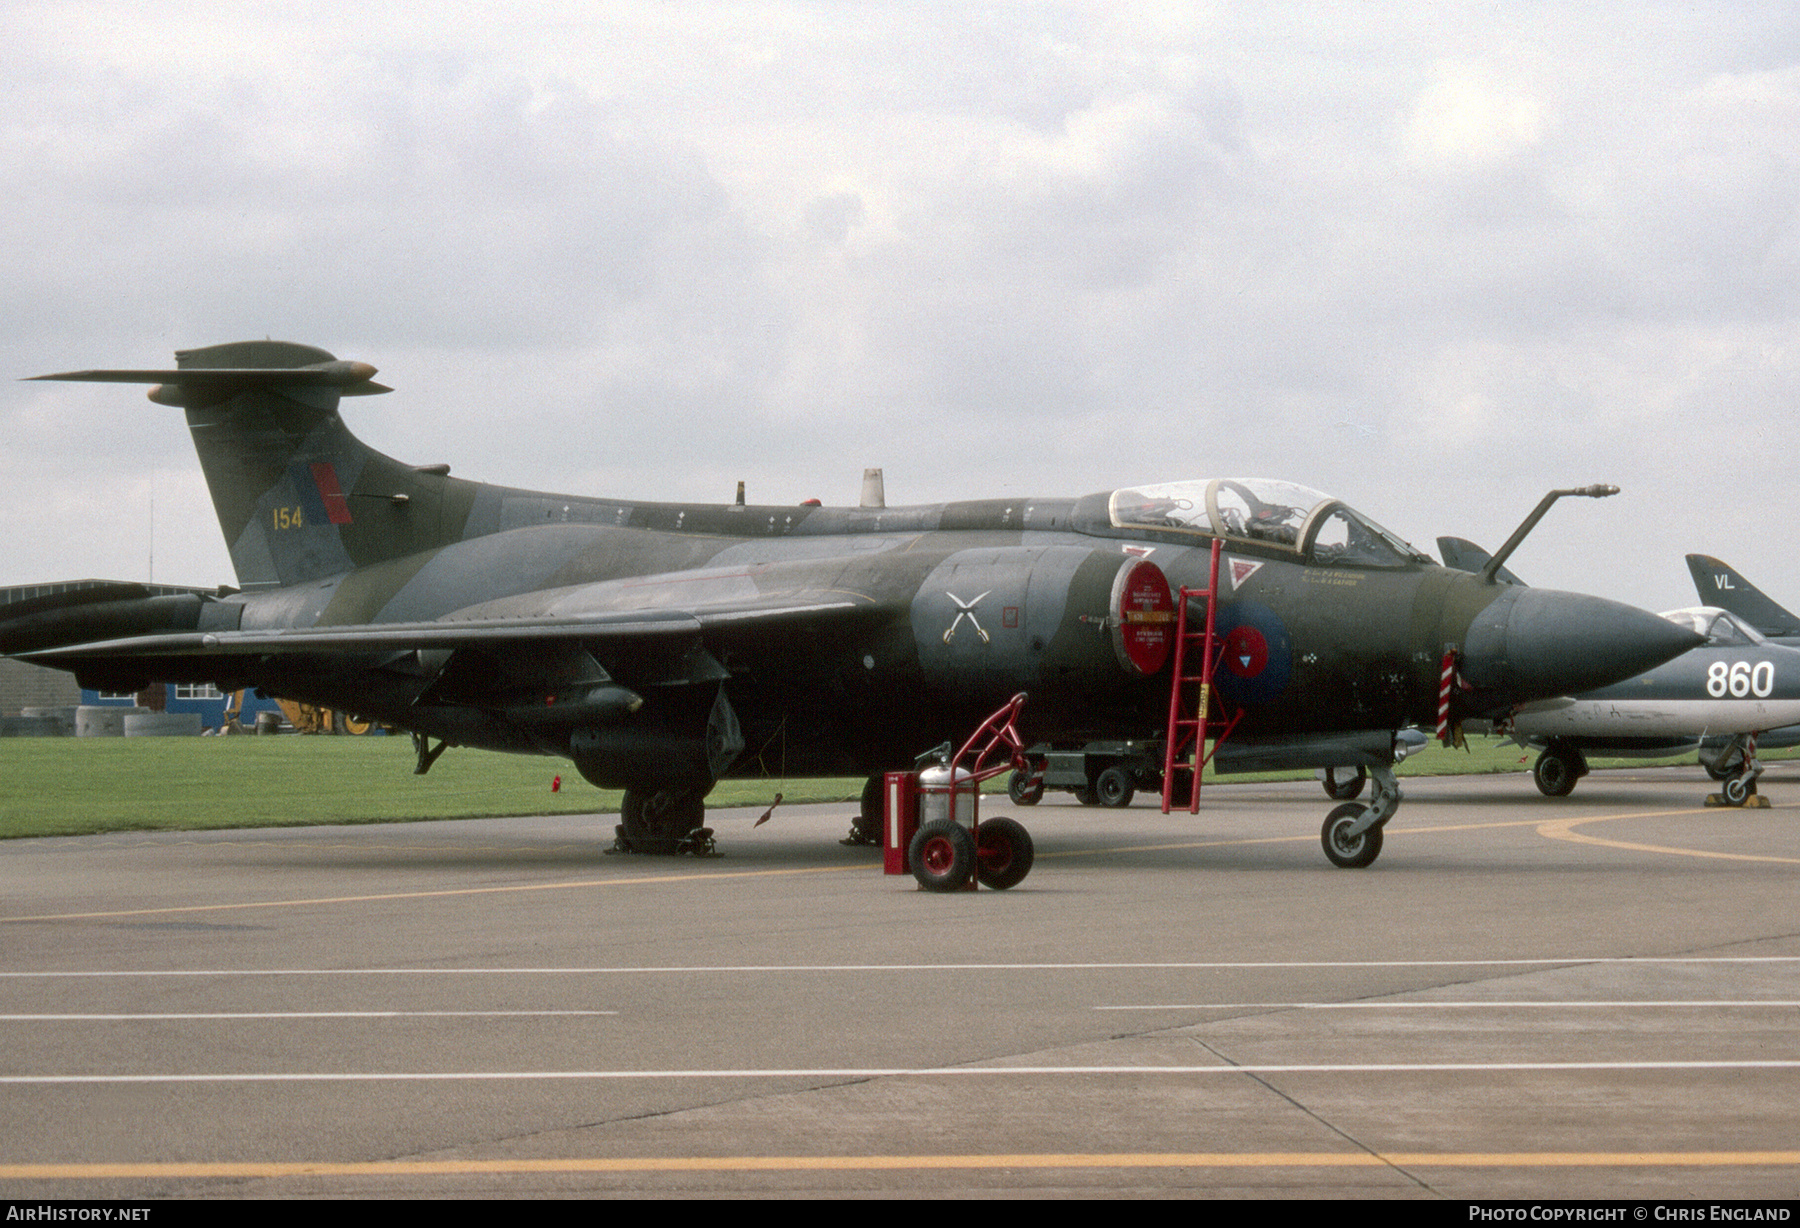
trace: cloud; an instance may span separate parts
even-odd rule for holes
[[[1444,164],[1464,166],[1488,166],[1511,158],[1540,142],[1548,122],[1542,102],[1527,93],[1498,85],[1479,67],[1458,63],[1441,63],[1434,68],[1431,82],[1422,90],[1413,107],[1405,131],[1406,145],[1415,157]]]
[[[1728,6],[1652,6],[1630,23],[1585,11],[1484,6],[1202,6],[1153,16],[1082,3],[951,8],[903,3],[662,5],[616,0],[518,11],[389,7],[351,17],[324,6],[59,5],[0,8],[0,167],[6,171],[0,353],[12,373],[166,361],[174,348],[272,334],[374,362],[398,392],[354,407],[354,425],[386,452],[517,485],[679,499],[727,497],[740,476],[756,498],[854,500],[863,465],[885,466],[891,501],[1092,490],[1138,481],[1245,471],[1289,477],[1342,495],[1406,535],[1502,537],[1547,485],[1616,479],[1658,523],[1705,526],[1717,513],[1695,471],[1722,465],[1728,437],[1755,441],[1732,465],[1776,508],[1792,491],[1780,468],[1794,396],[1800,65],[1795,18]],[[227,579],[204,493],[169,475],[194,472],[179,425],[130,390],[22,385],[0,406],[11,583],[75,573],[141,575],[146,551],[104,526],[156,478],[164,578]],[[1662,571],[1546,552],[1537,579],[1676,605],[1683,550],[1731,545],[1677,540]],[[1749,561],[1785,566],[1778,541],[1734,512]],[[85,508],[75,530],[46,536],[40,517]],[[1640,533],[1610,509],[1567,517]]]

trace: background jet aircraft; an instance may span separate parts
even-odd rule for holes
[[[1800,650],[1770,641],[1735,614],[1711,606],[1667,612],[1661,616],[1706,637],[1702,645],[1637,677],[1582,693],[1527,705],[1507,723],[1519,743],[1543,748],[1533,770],[1537,786],[1546,796],[1566,796],[1588,770],[1586,754],[1670,756],[1698,747],[1710,773],[1724,782],[1727,800],[1743,802],[1761,769],[1746,749],[1752,736],[1764,745],[1794,745],[1800,739]],[[1476,571],[1490,562],[1486,551],[1462,538],[1439,538],[1439,548],[1448,565]]]
[[[1770,640],[1791,646],[1800,645],[1800,619],[1770,598],[1733,568],[1717,558],[1700,554],[1688,554],[1685,558],[1702,604],[1727,610]]]
[[[1060,499],[1000,498],[899,509],[671,504],[557,495],[479,484],[379,455],[353,436],[338,415],[339,398],[387,392],[370,366],[292,343],[250,342],[179,352],[176,370],[92,370],[39,378],[156,384],[150,400],[184,410],[243,591],[158,598],[113,591],[0,612],[0,651],[76,672],[86,686],[129,691],[152,679],[248,686],[413,730],[423,773],[447,744],[565,756],[595,785],[625,789],[621,836],[632,848],[668,850],[703,821],[703,797],[721,775],[874,773],[911,764],[921,749],[966,732],[1018,690],[1031,694],[1024,720],[1033,739],[1067,742],[1162,735],[1169,706],[1172,590],[1205,585],[1212,541],[1227,547],[1217,626],[1225,648],[1217,691],[1241,717],[1231,743],[1282,767],[1367,765],[1378,783],[1369,807],[1341,807],[1327,820],[1326,849],[1339,864],[1368,864],[1400,796],[1391,773],[1393,729],[1436,722],[1445,652],[1461,671],[1452,716],[1504,715],[1523,703],[1628,678],[1696,643],[1694,633],[1617,602],[1497,584],[1440,568],[1341,502],[1292,484],[1260,480],[1176,482]]]

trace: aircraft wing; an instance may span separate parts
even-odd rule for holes
[[[91,662],[311,654],[358,653],[441,649],[529,647],[534,644],[626,643],[665,640],[723,630],[758,632],[820,627],[885,613],[885,609],[869,599],[846,597],[829,600],[787,600],[684,610],[615,611],[562,617],[450,619],[409,623],[334,625],[262,631],[195,631],[127,636],[58,646],[13,654],[32,663],[69,669]]]

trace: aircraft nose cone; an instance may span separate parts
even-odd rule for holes
[[[1638,675],[1704,642],[1703,637],[1654,614],[1611,600],[1536,588],[1513,588],[1480,613],[1471,625],[1465,642],[1463,674],[1468,682],[1498,702],[1512,704],[1588,691]]]

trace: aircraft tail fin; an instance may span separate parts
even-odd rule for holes
[[[1702,604],[1721,608],[1739,616],[1764,635],[1772,637],[1800,637],[1800,619],[1765,594],[1729,565],[1716,558],[1700,554],[1687,554],[1686,561]]]
[[[350,432],[336,412],[340,398],[392,391],[373,381],[374,366],[342,360],[319,348],[283,342],[253,340],[177,352],[173,370],[93,370],[34,377],[46,380],[151,384],[152,402],[183,408],[242,588],[250,589],[305,582],[460,541],[478,486],[448,477],[446,466],[408,466],[372,450]]]

